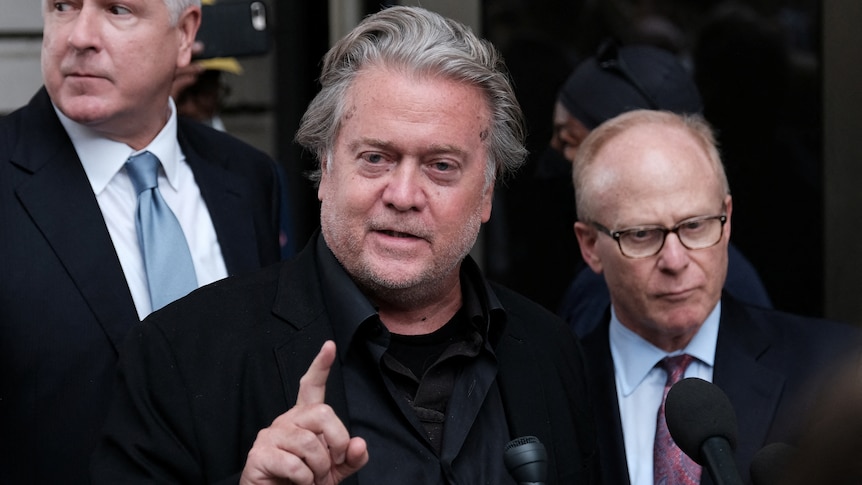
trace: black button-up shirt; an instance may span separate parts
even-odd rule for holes
[[[462,265],[461,276],[463,307],[443,331],[451,341],[421,376],[416,376],[411,363],[390,349],[393,337],[381,322],[375,308],[357,287],[320,237],[318,244],[318,262],[325,301],[333,323],[336,343],[343,369],[349,416],[344,418],[351,435],[363,437],[368,444],[370,461],[357,475],[361,484],[514,484],[502,461],[504,447],[510,439],[505,413],[496,380],[497,366],[494,349],[505,323],[505,313],[472,260],[468,257]]]

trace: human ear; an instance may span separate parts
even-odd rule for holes
[[[196,6],[190,6],[181,13],[176,26],[179,44],[177,63],[177,67],[184,67],[190,63],[192,58],[192,50],[198,30],[200,26],[202,15],[200,7]]]
[[[582,257],[585,263],[597,274],[601,274],[603,268],[601,259],[596,249],[598,238],[598,233],[596,229],[585,223],[579,221],[574,223],[574,230],[579,246]]]

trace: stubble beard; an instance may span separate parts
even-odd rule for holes
[[[481,224],[481,216],[479,210],[474,210],[452,243],[436,247],[431,262],[413,273],[392,274],[372,263],[365,255],[362,235],[355,236],[343,228],[351,228],[349,218],[339,211],[328,210],[324,203],[321,212],[321,231],[326,242],[335,256],[361,290],[373,300],[380,301],[406,308],[412,308],[437,301],[450,290],[457,280],[460,264],[475,244]]]

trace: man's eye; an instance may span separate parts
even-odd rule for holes
[[[439,161],[441,162],[435,162],[433,167],[437,170],[442,172],[449,171],[454,167],[451,163],[445,162]]]
[[[123,6],[116,5],[109,8],[110,12],[116,15],[127,15],[131,13],[131,10]]]
[[[689,232],[693,232],[697,231],[703,227],[705,222],[701,221],[693,221],[691,222],[685,223],[682,227],[684,231]]]
[[[376,164],[380,163],[384,161],[384,156],[378,153],[369,153],[371,154],[366,154],[362,157],[370,163],[375,164]]]
[[[637,229],[630,232],[626,233],[626,237],[632,242],[636,243],[650,241],[657,237],[657,235],[660,231],[653,229]]]

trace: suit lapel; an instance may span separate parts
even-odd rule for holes
[[[730,298],[723,297],[721,319],[713,380],[727,395],[736,412],[739,430],[745,430],[740,436],[736,452],[739,461],[746,465],[754,454],[764,445],[785,385],[785,376],[767,368],[759,363],[760,356],[764,354],[770,345],[768,338],[759,328],[758,322],[754,321],[741,305]]]
[[[499,369],[497,373],[501,396],[508,421],[509,431],[511,439],[523,436],[551,437],[550,420],[547,408],[536,409],[536,397],[545,394],[541,384],[542,380],[536,377],[542,375],[531,356],[530,351],[524,341],[517,336],[512,335],[507,332],[502,336],[500,343],[495,351],[498,355]]]
[[[285,397],[288,407],[295,404],[301,378],[325,341],[335,339],[332,326],[318,290],[320,286],[314,255],[315,237],[311,241],[296,259],[282,266],[277,295],[272,312],[296,330],[289,340],[277,346],[275,352],[281,375]],[[327,381],[326,401],[349,429],[349,417],[340,358],[336,358]]]
[[[326,340],[331,340],[335,337],[328,324],[313,324],[294,334],[293,338],[282,344],[275,349],[276,357],[281,375],[287,405],[291,407],[295,404],[299,389],[300,380]],[[349,429],[349,418],[340,360],[336,358],[327,381],[326,392],[326,401]]]
[[[594,409],[598,431],[599,454],[603,481],[607,483],[626,485],[630,483],[622,431],[618,400],[615,385],[615,374],[609,341],[609,328],[610,314],[607,310],[604,321],[582,340],[582,347],[584,351],[590,388],[595,404]]]
[[[226,169],[229,162],[227,154],[206,148],[192,146],[183,131],[184,123],[178,123],[178,138],[186,160],[193,172],[195,180],[208,209],[221,249],[229,275],[250,271],[259,267],[261,261],[255,233],[253,216],[248,207],[248,195],[244,187],[231,172]],[[198,149],[208,151],[199,153]]]
[[[138,317],[120,263],[88,180],[72,144],[54,112],[44,88],[30,103],[30,112],[22,126],[22,138],[11,162],[30,174],[30,179],[16,187],[16,193],[22,205],[46,239],[72,279],[116,349],[121,343],[132,322],[138,322]]]

